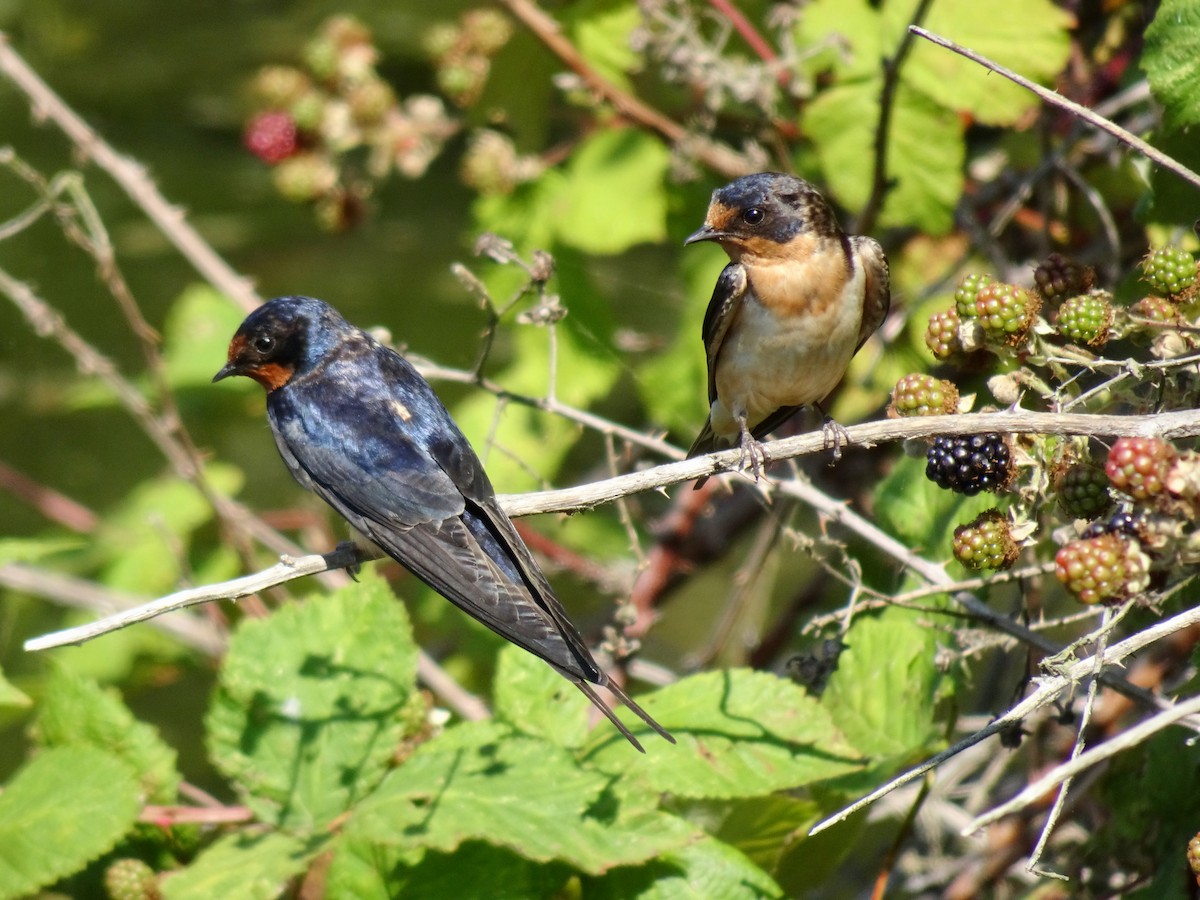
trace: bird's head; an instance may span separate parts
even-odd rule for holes
[[[281,388],[297,374],[302,374],[316,365],[341,336],[347,324],[339,313],[322,301],[304,296],[287,296],[271,300],[251,312],[238,328],[229,345],[227,363],[213,378],[214,382],[232,376],[247,376],[262,384],[268,392]]]
[[[766,257],[783,254],[783,247],[802,235],[815,240],[830,237],[840,237],[841,232],[831,209],[819,191],[807,181],[790,174],[767,172],[742,177],[714,191],[703,226],[685,240],[685,245],[703,241],[717,242],[735,258],[743,253]]]

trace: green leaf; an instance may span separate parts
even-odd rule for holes
[[[416,655],[406,614],[382,578],[365,570],[359,582],[331,595],[279,608],[267,619],[244,621],[233,637],[207,721],[209,746],[215,765],[230,778],[258,817],[292,829],[320,829],[368,792],[383,778],[394,749],[406,733],[405,708],[414,690]]]
[[[703,898],[718,898],[730,900],[783,897],[783,892],[770,876],[734,848],[715,839],[710,838],[666,855],[650,864],[636,869],[626,868],[619,869],[605,877],[588,883],[586,895],[590,900],[699,900]]]
[[[1051,85],[1066,63],[1070,52],[1070,29],[1074,27],[1074,17],[1051,0],[1006,0],[1002,16],[981,3],[941,2],[932,4],[923,26],[973,50],[1033,81]],[[956,53],[918,38],[902,70],[902,82],[943,108],[966,113],[983,124],[998,126],[1013,123],[1030,110],[1036,109],[1041,101],[1032,93]],[[881,6],[890,47],[898,46],[919,0],[890,0]]]
[[[227,900],[271,900],[281,895],[289,880],[304,870],[323,844],[323,839],[306,840],[279,832],[255,833],[242,832],[223,836],[206,849],[186,868],[166,878],[162,884],[165,900],[210,900],[215,897]]]
[[[139,785],[123,761],[97,748],[82,745],[47,750],[17,772],[0,795],[0,899],[23,897],[80,869],[112,848],[135,823],[140,809]]]
[[[115,690],[103,688],[88,677],[56,665],[47,680],[33,732],[35,739],[45,747],[88,746],[103,750],[124,761],[137,776],[147,802],[163,804],[175,802],[180,776],[176,768],[176,752],[162,740],[153,727],[136,719]]]
[[[658,139],[640,130],[611,128],[597,131],[583,142],[571,156],[566,169],[568,183],[557,225],[558,239],[588,253],[613,255],[641,242],[661,242],[667,237],[667,209],[666,178],[670,163],[670,152]]]
[[[164,324],[163,349],[168,381],[173,388],[209,386],[217,369],[225,359],[229,342],[243,318],[243,313],[223,295],[206,285],[198,284],[186,289],[170,307]]]
[[[563,9],[563,18],[573,37],[576,47],[593,68],[607,80],[625,89],[631,88],[628,74],[640,68],[640,56],[633,50],[631,39],[633,33],[642,23],[642,16],[636,4],[622,0],[578,0]]]
[[[396,849],[360,841],[343,841],[331,865],[327,880],[327,896],[351,898],[355,900],[388,900],[399,897],[409,900],[441,900],[453,897],[486,897],[490,900],[524,900],[528,898],[557,896],[572,872],[564,866],[533,863],[508,850],[478,841],[465,842],[453,853],[425,852],[419,861],[404,866]]]
[[[875,508],[878,524],[895,537],[899,538],[916,553],[949,558],[953,531],[957,525],[969,521],[986,509],[998,505],[995,495],[985,494],[969,497],[941,488],[925,477],[926,458],[905,456],[899,460],[875,491]]]
[[[857,750],[847,743],[821,705],[796,684],[769,673],[738,669],[694,675],[639,700],[647,711],[676,737],[678,745],[667,745],[652,735],[644,725],[631,725],[631,730],[646,735],[647,755],[632,754],[619,734],[598,733],[585,760],[603,770],[634,775],[653,789],[683,797],[726,798],[763,795],[778,790],[794,788],[859,770],[864,765]],[[626,713],[622,717],[629,725],[634,719]]]
[[[690,821],[702,823],[706,832],[744,853],[753,863],[769,873],[773,872],[784,850],[805,837],[807,830],[820,819],[822,810],[815,801],[783,795],[770,795],[757,797],[718,801],[707,800],[695,801],[685,807],[684,813]]]
[[[1141,61],[1156,99],[1162,104],[1165,123],[1170,130],[1200,123],[1200,55],[1196,52],[1200,43],[1200,3],[1195,0],[1163,0],[1146,31]]]
[[[917,612],[892,607],[877,616],[858,616],[845,640],[847,645],[822,695],[821,704],[849,741],[859,750],[873,757],[910,757],[924,752],[938,740],[939,730],[934,713],[940,679],[935,663],[937,633],[919,621]]]
[[[0,566],[12,563],[29,563],[38,561],[46,557],[85,546],[85,542],[77,538],[0,538]]]
[[[23,692],[10,683],[3,675],[3,669],[0,667],[0,708],[9,708],[24,709],[32,706],[32,700]]]
[[[510,723],[517,730],[528,735],[545,738],[548,742],[565,747],[578,747],[585,741],[588,731],[588,718],[591,705],[574,686],[543,661],[515,645],[509,644],[499,653],[494,681],[494,712],[497,719]]]
[[[947,232],[953,226],[953,212],[962,188],[962,168],[965,155],[961,123],[956,113],[940,106],[902,84],[897,90],[888,145],[887,177],[893,182],[881,214],[881,224],[914,225],[935,235]],[[844,206],[861,209],[870,195],[873,180],[875,132],[879,111],[879,86],[874,80],[843,83],[819,94],[807,107],[802,124],[812,139],[829,187]]]
[[[387,846],[453,851],[466,841],[480,840],[513,850],[525,858],[540,862],[559,860],[587,872],[603,872],[611,866],[639,862],[687,841],[694,831],[680,820],[646,807],[647,801],[622,792],[605,773],[584,768],[561,747],[512,733],[496,721],[458,725],[422,746],[403,766],[392,772],[376,792],[359,805],[347,831],[352,839],[374,841]]]

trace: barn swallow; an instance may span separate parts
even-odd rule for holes
[[[513,643],[538,656],[575,685],[640,752],[644,748],[592,687],[605,687],[671,744],[675,739],[604,673],[567,617],[535,559],[500,506],[480,460],[431,387],[403,357],[348,322],[325,302],[307,297],[291,296],[273,299],[250,313],[233,336],[226,364],[212,380],[242,374],[266,388],[268,419],[283,461],[297,481],[325,501],[382,550],[455,605]]]
[[[689,451],[688,458],[717,450],[741,447],[743,468],[749,460],[756,478],[767,458],[760,441],[803,406],[820,404],[843,377],[855,353],[884,320],[890,305],[889,270],[881,245],[868,237],[845,235],[823,196],[810,183],[789,174],[759,173],[737,179],[713,193],[703,226],[685,240],[685,245],[705,241],[717,242],[732,260],[721,273],[706,312],[702,332],[707,359],[710,412],[705,425]],[[823,429],[837,459],[846,432],[826,415]]]

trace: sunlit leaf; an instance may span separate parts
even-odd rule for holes
[[[141,806],[139,785],[126,764],[113,755],[91,746],[78,745],[47,750],[18,770],[0,794],[0,899],[23,897],[78,870],[113,847],[134,824]]]
[[[220,837],[185,868],[163,880],[163,894],[166,900],[207,900],[218,897],[245,900],[271,900],[279,896],[290,879],[304,870],[321,846],[319,840],[307,840],[281,832],[240,832]]]
[[[1200,3],[1195,0],[1163,0],[1145,33],[1145,44],[1141,61],[1153,92],[1163,107],[1164,119],[1168,127],[1177,128],[1200,123],[1200,55],[1196,52],[1200,43]]]
[[[328,596],[282,607],[265,619],[244,621],[233,637],[207,721],[208,743],[215,765],[234,781],[244,801],[260,818],[294,828],[319,828],[350,807],[384,777],[390,757],[408,728],[404,711],[414,688],[416,655],[405,610],[379,576],[364,570],[359,582]]]
[[[798,787],[861,769],[861,754],[839,733],[827,711],[798,685],[769,673],[737,669],[694,675],[639,699],[645,710],[677,737],[678,745],[666,744],[626,712],[622,717],[647,745],[647,755],[630,755],[625,741],[618,734],[597,733],[585,760],[603,769],[635,776],[654,789],[684,797],[726,797],[757,796],[778,790]]]
[[[589,882],[587,896],[599,900],[690,900],[719,897],[723,900],[756,900],[785,896],[781,889],[768,874],[754,864],[736,849],[715,839],[709,838],[663,856],[646,866],[634,869],[626,868],[617,870],[604,878]]]

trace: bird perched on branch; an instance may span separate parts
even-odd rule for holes
[[[292,296],[273,299],[250,313],[231,340],[227,363],[212,380],[242,374],[266,388],[268,418],[282,459],[298,482],[318,495],[396,561],[464,611],[510,641],[541,658],[578,688],[640,752],[644,748],[592,687],[606,687],[648,725],[673,744],[675,739],[602,671],[558,601],[536,561],[501,508],[481,462],[428,383],[403,357],[351,324],[326,303],[313,298]]]
[[[702,334],[707,354],[709,417],[688,453],[689,457],[740,446],[742,466],[750,465],[756,478],[767,459],[760,441],[803,406],[819,404],[841,380],[857,350],[882,323],[890,306],[889,270],[882,248],[871,238],[844,234],[823,196],[807,181],[785,173],[760,173],[740,178],[714,192],[702,227],[686,239],[685,245],[709,240],[718,243],[731,258],[718,280],[704,318]],[[837,459],[846,432],[826,416],[823,429]]]

